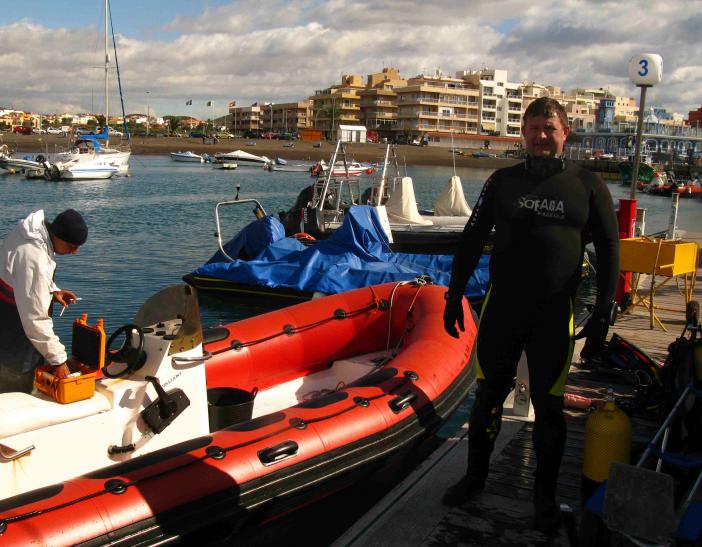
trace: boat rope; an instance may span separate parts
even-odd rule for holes
[[[244,342],[237,340],[233,340],[229,347],[223,348],[218,350],[212,351],[212,355],[216,355],[234,350],[238,350],[266,342],[281,336],[288,336],[305,332],[313,329],[330,322],[338,320],[349,319],[370,311],[377,309],[381,310],[385,309],[386,304],[374,294],[373,302],[361,308],[355,310],[347,311],[340,309],[335,310],[331,316],[301,326],[285,325],[282,330],[260,338]]]
[[[123,126],[123,130],[129,142],[131,139],[131,135],[128,129],[127,118],[125,112],[123,93],[121,84],[121,80],[115,38],[110,4],[108,2],[107,4],[109,12],[109,18],[112,37],[113,46],[117,79],[122,112]],[[104,124],[108,126],[108,139],[109,137],[109,120],[106,119]]]

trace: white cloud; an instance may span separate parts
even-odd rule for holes
[[[341,73],[367,74],[394,65],[406,77],[439,69],[446,73],[483,66],[507,68],[511,80],[532,80],[569,89],[575,87],[607,87],[619,94],[638,96],[638,91],[628,82],[626,66],[630,56],[643,51],[656,51],[664,57],[664,82],[650,91],[647,101],[684,114],[700,105],[702,42],[698,39],[702,20],[701,1],[679,3],[675,9],[632,0],[620,2],[572,0],[555,3],[538,0],[526,6],[520,1],[473,1],[439,0],[430,2],[351,0],[243,0],[227,5],[207,8],[196,18],[176,16],[162,29],[179,36],[168,42],[141,37],[118,35],[118,55],[128,111],[144,111],[147,99],[159,114],[190,112],[184,102],[192,97],[207,116],[203,101],[214,100],[220,114],[228,102],[303,100],[317,90],[338,82]],[[38,111],[60,111],[76,105],[83,110],[101,110],[101,44],[97,28],[48,29],[24,19],[0,27],[0,103]]]

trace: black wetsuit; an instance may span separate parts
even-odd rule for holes
[[[495,232],[490,267],[491,283],[480,317],[477,347],[478,387],[469,428],[469,473],[486,474],[490,454],[500,427],[503,403],[513,384],[519,358],[524,350],[529,364],[530,390],[535,412],[534,443],[537,455],[537,484],[549,491],[554,490],[566,435],[566,427],[562,411],[563,391],[573,351],[573,301],[581,276],[584,245],[592,238],[598,258],[596,309],[604,311],[614,295],[618,273],[618,230],[611,197],[605,184],[598,176],[567,161],[549,160],[545,169],[538,170],[529,161],[496,171],[485,184],[462,237],[452,268],[450,293],[461,294],[482,253],[483,245],[494,226]]]

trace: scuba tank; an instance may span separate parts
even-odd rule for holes
[[[613,393],[613,389],[609,386],[605,403],[590,414],[586,422],[584,439],[581,499],[583,504],[591,497],[601,482],[608,478],[610,465],[613,461],[628,464],[630,459],[632,426],[629,417],[616,406]]]

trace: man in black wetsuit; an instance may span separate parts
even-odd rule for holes
[[[445,493],[443,501],[449,505],[459,505],[481,492],[486,481],[490,455],[500,428],[503,403],[513,385],[518,361],[524,350],[528,359],[531,395],[536,415],[533,436],[537,459],[534,492],[535,526],[545,532],[554,532],[561,517],[554,494],[566,436],[566,427],[563,411],[563,395],[573,351],[573,303],[581,275],[584,246],[592,237],[598,260],[596,302],[594,312],[581,334],[587,337],[583,355],[597,352],[604,344],[609,323],[607,317],[615,291],[619,267],[618,230],[611,195],[599,176],[563,159],[563,150],[569,131],[566,113],[558,102],[549,98],[539,98],[530,104],[524,115],[522,129],[527,158],[525,162],[496,171],[486,182],[465,229],[454,260],[444,315],[445,330],[455,338],[464,327],[461,300],[465,285],[478,262],[486,239],[494,226],[494,243],[490,266],[491,283],[480,315],[476,360],[478,385],[469,423],[468,473]]]

